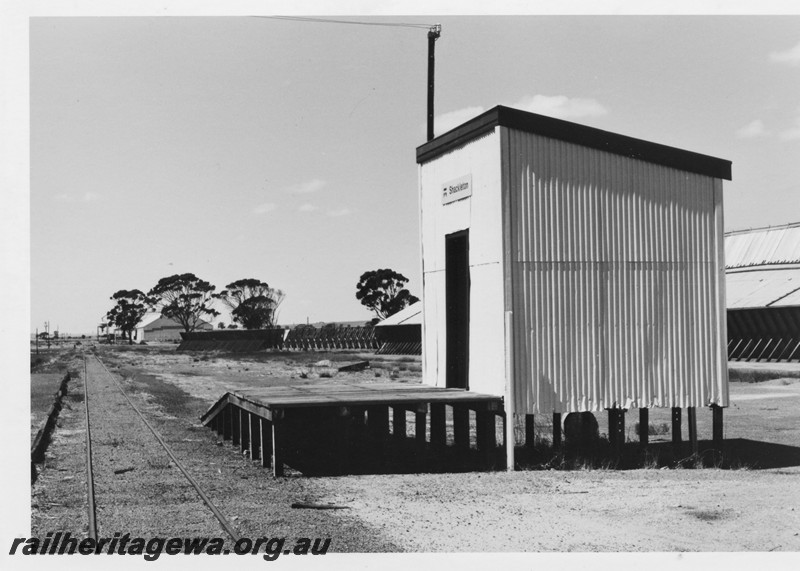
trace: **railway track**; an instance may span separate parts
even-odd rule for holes
[[[84,393],[87,502],[89,529],[88,536],[96,540],[102,531],[106,537],[121,530],[131,531],[130,521],[137,510],[132,508],[138,492],[150,504],[149,516],[138,522],[142,535],[157,535],[154,524],[163,523],[168,516],[166,510],[159,510],[158,493],[187,498],[187,484],[205,507],[192,510],[194,519],[213,519],[235,543],[240,539],[238,532],[169,446],[167,442],[125,391],[119,380],[96,355],[84,355]],[[132,495],[116,478],[138,469],[131,463],[132,456],[141,464],[156,470],[151,487],[139,490],[133,484]],[[207,522],[195,524],[194,530],[211,532]],[[171,469],[166,473],[174,465],[182,476],[177,477]],[[205,510],[205,517],[198,514],[200,510]],[[164,456],[170,460],[164,463]]]

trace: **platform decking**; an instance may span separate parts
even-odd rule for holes
[[[263,466],[272,465],[274,476],[282,476],[287,442],[291,442],[299,431],[313,425],[325,435],[336,434],[336,442],[347,444],[355,439],[356,434],[367,434],[376,445],[375,455],[383,455],[383,446],[389,439],[389,409],[392,409],[392,439],[396,442],[406,439],[406,411],[413,412],[415,421],[415,455],[429,448],[443,447],[446,443],[445,406],[452,408],[455,447],[469,449],[469,410],[475,411],[478,450],[488,468],[493,465],[493,454],[496,448],[495,423],[498,416],[503,416],[502,398],[458,389],[439,388],[416,384],[392,383],[333,384],[327,383],[255,388],[225,393],[201,418],[201,422],[248,453],[252,459],[260,459]],[[428,417],[430,439],[426,441]]]

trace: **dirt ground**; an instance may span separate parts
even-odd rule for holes
[[[738,460],[725,468],[658,467],[618,470],[588,468],[475,473],[370,475],[310,478],[295,472],[277,481],[199,424],[199,415],[228,390],[285,383],[420,382],[419,359],[342,353],[324,354],[277,353],[243,356],[175,353],[174,346],[101,348],[99,355],[141,404],[177,452],[219,500],[225,513],[234,515],[241,532],[256,536],[312,529],[315,536],[331,533],[336,551],[486,552],[531,551],[800,551],[800,378],[798,365],[791,366],[782,374],[761,374],[756,382],[731,382],[731,407],[725,410],[725,445]],[[33,490],[34,528],[42,532],[65,524],[78,502],[81,464],[73,458],[83,436],[75,421],[80,403],[74,396],[56,432],[47,466]],[[327,512],[288,509],[291,502],[301,499],[348,506],[346,510]],[[372,367],[360,372],[336,373],[337,360],[351,362],[367,359]],[[698,429],[701,440],[710,438],[710,413],[698,410]],[[138,468],[121,474],[135,480],[145,460],[130,457],[125,462]],[[669,411],[651,411],[651,425],[669,421]],[[135,439],[133,427],[107,439]],[[598,415],[601,433],[605,431],[605,415]],[[627,426],[631,438],[634,418],[630,413]],[[550,428],[544,422],[539,429],[544,436]],[[182,523],[175,520],[173,527],[180,532]],[[669,434],[651,438],[666,440]]]

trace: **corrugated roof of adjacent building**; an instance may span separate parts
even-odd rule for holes
[[[761,269],[750,271],[728,272],[726,278],[726,293],[728,309],[789,306],[800,305],[800,268],[774,268],[770,269]]]
[[[152,325],[156,324],[162,327],[182,327],[179,323],[174,320],[164,317],[159,313],[147,313],[136,326],[136,329],[146,328]],[[204,327],[212,324],[202,319],[200,319],[197,324]],[[157,324],[161,320],[162,322]]]
[[[422,302],[419,301],[408,306],[399,312],[387,318],[376,325],[378,327],[396,325],[411,325],[415,324],[420,325],[422,324]]]
[[[732,309],[795,306],[800,305],[800,222],[786,225],[731,232],[725,234],[726,274],[726,286],[727,308]]]
[[[779,226],[754,229],[725,233],[725,244],[726,268],[738,268],[782,264],[800,264],[800,222]]]
[[[153,313],[149,313],[145,314],[140,322],[136,326],[136,330],[150,325],[156,321],[161,318],[161,313],[155,312]]]

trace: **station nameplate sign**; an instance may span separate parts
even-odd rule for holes
[[[448,204],[471,196],[472,192],[472,185],[471,174],[469,174],[447,182],[442,185],[442,204]]]

